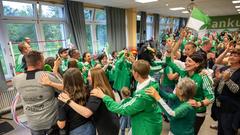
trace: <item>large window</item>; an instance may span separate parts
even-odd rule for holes
[[[166,34],[170,35],[174,33],[177,32],[177,31],[179,27],[179,20],[180,19],[176,18],[160,17],[159,28],[159,37],[160,41],[161,41],[167,37],[166,35],[168,35]]]
[[[52,57],[56,55],[58,50],[58,48],[63,47],[61,46],[65,46],[63,45],[64,33],[64,26],[63,24],[49,23],[46,23],[42,24],[44,36],[45,41],[44,50],[45,55],[49,56],[53,56]]]
[[[43,52],[45,57],[54,56],[54,57],[60,47],[67,47],[66,40],[67,37],[65,24],[66,22],[64,9],[64,5],[44,3],[42,2],[37,3],[36,1],[29,1],[25,0],[17,1],[2,0],[0,3],[0,13],[4,13],[0,17],[1,21],[0,26],[4,29],[5,33],[4,34],[6,38],[6,42],[12,41],[12,51],[10,51],[6,43],[2,47],[0,51],[0,56],[7,54],[10,54],[7,61],[13,61],[11,56],[15,56],[14,62],[20,54],[19,50],[17,45],[22,42],[23,42],[25,37],[29,37],[31,40],[31,46],[33,50],[37,50]],[[2,50],[6,50],[10,53],[1,53]],[[6,64],[7,66],[10,64]]]
[[[41,14],[41,17],[46,18],[63,18],[64,16],[64,8],[61,6],[53,6],[45,5],[41,5],[41,12],[42,10]]]
[[[153,18],[155,17],[151,16],[147,16],[146,24],[147,22],[146,31],[146,40],[148,40],[152,38],[153,36]]]
[[[8,1],[2,1],[3,9],[3,15],[6,16],[24,17],[33,17],[34,13],[34,8],[33,4],[29,3],[16,2]]]
[[[87,40],[88,49],[90,53],[95,54],[101,53],[107,46],[107,37],[106,20],[106,14],[105,10],[99,9],[87,8],[83,10],[85,11],[84,12],[86,24]]]
[[[7,26],[9,40],[12,42],[13,52],[15,56],[15,57],[19,57],[17,56],[21,54],[20,53],[18,49],[18,44],[23,41],[25,37],[29,37],[32,41],[37,41],[37,39],[35,25],[34,23],[8,23]],[[36,42],[32,43],[31,42],[31,46],[33,50],[39,50],[38,43]]]
[[[2,1],[3,5],[3,10],[4,18],[7,20],[5,24],[7,29],[9,41],[12,41],[14,55],[19,55],[20,53],[18,50],[17,45],[24,40],[25,37],[28,37],[32,40],[31,45],[33,50],[38,50],[43,51],[46,56],[53,56],[57,49],[65,45],[65,30],[64,25],[65,21],[64,16],[64,5],[52,5],[44,3],[27,3],[11,1]],[[34,12],[38,10],[40,12]]]

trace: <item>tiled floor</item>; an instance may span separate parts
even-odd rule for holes
[[[214,123],[212,122],[214,121],[210,118],[209,113],[208,113],[203,125],[200,131],[199,135],[216,135],[217,133],[217,131],[209,128],[210,124]],[[13,125],[15,129],[14,130],[10,132],[5,134],[6,135],[31,135],[29,131],[30,130],[25,129],[22,127],[18,126],[12,121],[7,121],[12,125]],[[169,124],[164,122],[163,124],[163,128],[162,135],[168,135],[169,128]],[[8,115],[10,114],[3,116],[5,117],[11,117]],[[0,122],[2,121],[4,120],[0,120]]]

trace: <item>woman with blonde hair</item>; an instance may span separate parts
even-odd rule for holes
[[[102,99],[92,96],[90,96],[86,104],[86,106],[81,105],[73,101],[68,94],[63,93],[61,94],[60,94],[58,98],[62,101],[66,103],[69,102],[69,106],[82,116],[86,118],[93,117],[93,122],[97,130],[98,134],[99,135],[118,135],[119,129],[119,120],[117,115],[108,111],[108,110],[102,100]],[[102,68],[94,68],[89,71],[87,80],[88,78],[89,83],[92,87],[93,88],[99,88],[107,95],[113,98],[115,98],[108,80]]]
[[[110,96],[111,98],[115,99],[114,94],[107,78],[103,69],[98,67],[96,68],[91,69],[88,75],[88,80],[91,85],[92,83],[92,87],[95,88],[100,88],[105,94]]]

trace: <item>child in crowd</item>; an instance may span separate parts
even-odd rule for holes
[[[121,135],[125,135],[126,131],[126,129],[129,129],[131,127],[130,118],[129,116],[121,116],[120,121],[120,123]],[[121,93],[123,98],[121,102],[123,104],[127,102],[133,98],[129,97],[131,96],[131,91],[128,89],[130,88],[124,87],[121,89]]]

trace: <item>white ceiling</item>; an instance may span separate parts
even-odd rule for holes
[[[191,3],[191,0],[159,0],[156,2],[147,3],[143,4],[139,3],[136,3],[135,0],[74,0],[76,1],[80,1],[85,3],[89,3],[97,5],[108,6],[123,8],[135,8],[139,11],[145,11],[148,13],[159,13],[160,15],[167,16],[186,17],[190,16],[188,15],[190,14],[184,14],[180,12],[182,11],[173,11],[169,10],[169,8],[176,7],[183,7],[187,8],[187,5]],[[235,5],[240,5],[240,4],[232,4],[232,0],[195,0],[194,3],[207,14],[210,16],[214,16],[231,15],[238,14],[237,10],[235,9]],[[168,4],[168,6],[165,5]]]

